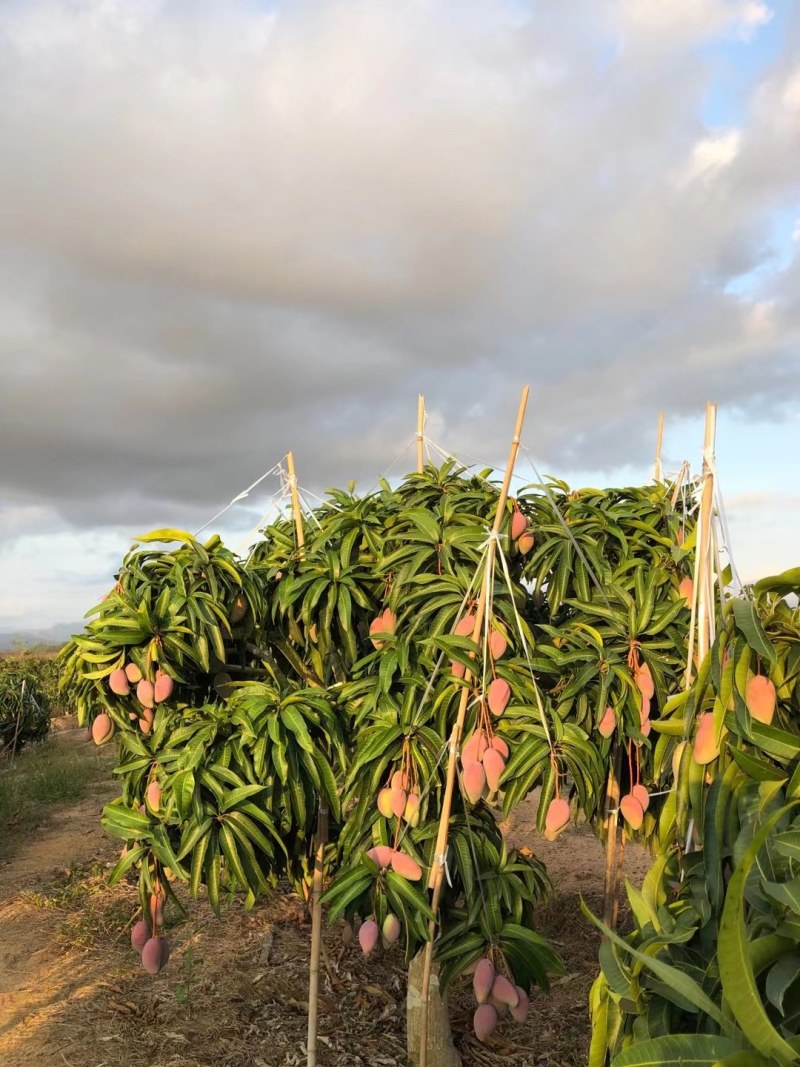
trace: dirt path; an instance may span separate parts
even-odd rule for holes
[[[105,881],[118,846],[99,829],[100,808],[117,790],[109,779],[74,807],[57,813],[17,857],[0,868],[0,1063],[7,1067],[287,1067],[304,1063],[308,937],[303,909],[293,897],[278,893],[248,914],[238,901],[224,909],[222,921],[214,918],[205,902],[191,902],[189,919],[167,915],[173,951],[169,966],[155,979],[144,974],[128,944],[128,926],[137,908],[135,887],[123,883],[109,890]],[[521,1026],[501,1026],[489,1047],[479,1046],[471,1035],[472,1000],[468,988],[451,991],[451,1019],[465,1067],[503,1064],[509,1067],[583,1067],[588,1044],[587,993],[597,971],[597,936],[580,914],[581,895],[597,913],[602,905],[603,852],[587,827],[573,828],[553,843],[546,843],[534,830],[535,808],[530,801],[519,809],[508,828],[512,843],[529,846],[547,865],[557,894],[539,908],[537,928],[554,942],[568,969],[548,994],[534,993],[529,1021]],[[321,993],[320,1067],[399,1067],[403,1064],[405,967],[399,952],[376,953],[366,961],[356,946],[342,949],[340,928],[324,933],[328,968]],[[625,874],[639,882],[648,866],[642,850],[628,849]]]

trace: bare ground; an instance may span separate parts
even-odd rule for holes
[[[248,913],[234,900],[217,921],[204,901],[190,902],[188,919],[167,915],[173,951],[168,967],[154,979],[143,972],[128,942],[128,927],[138,907],[135,888],[125,883],[108,889],[106,876],[117,855],[117,844],[98,827],[102,805],[116,793],[109,779],[82,802],[56,814],[11,863],[0,867],[0,1063],[10,1067],[289,1067],[305,1063],[307,972],[309,931],[303,906],[289,894],[278,893]],[[534,993],[529,1020],[523,1025],[502,1024],[487,1046],[478,1045],[471,1033],[472,991],[466,986],[452,992],[450,1015],[464,1067],[505,1064],[511,1067],[575,1067],[585,1064],[589,1037],[587,994],[597,970],[598,937],[579,912],[581,894],[596,913],[602,909],[603,856],[601,847],[587,827],[572,829],[550,844],[535,833],[533,804],[518,811],[508,830],[513,843],[531,848],[546,863],[556,888],[555,896],[539,907],[537,929],[554,941],[568,969],[548,994]],[[343,950],[340,929],[325,930],[326,971],[321,982],[319,1067],[392,1067],[404,1064],[405,970],[399,950],[364,959],[357,945]],[[639,882],[648,866],[642,851],[628,848],[626,875]]]

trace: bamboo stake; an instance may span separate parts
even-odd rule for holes
[[[703,480],[694,573],[692,613],[690,625],[685,683],[687,689],[691,685],[693,664],[700,665],[710,646],[711,622],[709,614],[709,584],[713,579],[713,568],[710,556],[712,543],[711,532],[714,492],[714,475],[713,464],[716,424],[716,404],[707,403],[706,414],[702,474]],[[695,640],[697,646],[695,655]]]
[[[451,735],[446,783],[434,856],[428,886],[433,892],[431,907],[436,916],[442,891],[452,803],[455,784],[457,759],[470,693],[471,671],[466,669],[456,721]],[[484,613],[494,572],[497,540],[503,521],[514,466],[516,461],[530,388],[526,385],[522,393],[504,479],[499,496],[490,540],[487,549],[484,574],[476,610],[476,619],[471,637],[477,649],[480,645]],[[436,919],[429,924],[429,939],[426,946],[422,988],[420,1067],[427,1067],[428,1009]]]
[[[424,442],[425,406],[424,395],[419,393],[418,400],[418,415],[416,439],[417,443],[417,472],[422,474],[424,467]]]
[[[609,772],[606,799],[606,858],[604,892],[604,922],[606,926],[611,926],[617,894],[616,861],[618,831],[622,750],[618,743],[615,743],[614,755],[609,767]]]
[[[322,912],[321,899],[323,888],[324,854],[328,833],[328,809],[326,801],[320,796],[319,801],[316,834],[316,848],[312,886],[311,913],[312,926],[309,971],[309,983],[307,1049],[307,1067],[316,1067],[317,1059],[318,1005],[319,999],[319,976],[322,941]],[[299,554],[303,557],[305,544],[302,516],[293,453],[289,450],[287,457],[288,479]]]
[[[664,420],[664,412],[659,413],[657,439],[655,463],[654,468],[654,479],[657,483],[663,481],[663,468],[661,459],[663,438]]]
[[[616,866],[614,874],[614,891],[610,921],[611,929],[616,929],[618,919],[619,903],[619,894],[618,889],[622,874],[623,868],[623,862],[627,837],[624,827],[623,827],[616,855]]]

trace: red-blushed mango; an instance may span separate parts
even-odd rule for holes
[[[693,756],[696,763],[700,765],[707,765],[719,756],[719,749],[715,733],[713,712],[705,712],[700,717],[694,741]]]
[[[649,716],[643,717],[640,722],[640,732],[645,738],[649,736],[652,726]]]
[[[598,730],[603,738],[608,738],[612,736],[616,728],[617,723],[615,711],[611,706],[607,706],[598,724]]]
[[[514,1007],[518,1004],[519,998],[515,985],[503,975],[497,975],[494,980],[491,993],[492,997],[496,1000],[510,1008]]]
[[[506,653],[508,646],[507,640],[501,632],[495,629],[490,634],[488,640],[488,644],[490,655],[493,660],[499,660]]]
[[[153,720],[151,719],[139,718],[139,726],[142,733],[146,736],[150,734],[152,730]]]
[[[503,739],[496,735],[494,735],[489,742],[489,748],[490,748],[500,753],[504,760],[507,760],[509,756],[509,748],[507,744]]]
[[[518,550],[522,555],[526,555],[533,549],[535,542],[533,534],[527,532],[522,534],[517,543]]]
[[[490,959],[486,958],[482,958],[477,962],[473,976],[473,991],[478,1004],[484,1004],[488,999],[492,990],[495,978],[495,969]]]
[[[409,786],[409,782],[408,775],[400,770],[393,773],[391,780],[391,786],[395,788],[399,788],[407,790]]]
[[[635,797],[639,802],[644,812],[648,810],[650,798],[648,791],[644,785],[640,783],[634,785],[630,791],[631,795]]]
[[[518,997],[518,1001],[516,1006],[510,1009],[511,1017],[517,1022],[524,1022],[527,1017],[529,1011],[530,1003],[529,997],[526,991],[521,986],[515,986]]]
[[[482,761],[484,754],[488,747],[488,740],[486,735],[482,730],[478,730],[471,735],[463,746],[461,754],[461,760],[464,767],[469,764]]]
[[[153,811],[157,811],[160,809],[161,795],[161,789],[157,781],[151,781],[148,786],[146,792],[146,802]]]
[[[653,677],[649,665],[644,661],[638,668],[635,673],[634,680],[643,697],[649,701],[654,695],[655,690]]]
[[[510,532],[512,540],[516,540],[526,532],[528,524],[525,515],[517,508],[515,508],[512,515]]]
[[[110,740],[114,733],[114,724],[109,715],[102,711],[94,720],[91,727],[91,735],[94,742],[98,746],[104,744]]]
[[[453,634],[458,636],[471,637],[475,627],[476,617],[475,613],[468,613],[459,620],[453,630]]]
[[[422,875],[422,870],[413,858],[398,849],[394,851],[391,861],[392,869],[399,875],[409,881],[418,881]]]
[[[401,925],[399,919],[393,914],[389,912],[384,920],[381,930],[384,942],[389,945],[393,944],[398,940],[401,930]]]
[[[687,577],[682,580],[679,585],[679,594],[684,600],[688,608],[691,608],[694,597],[694,585],[692,579]]]
[[[644,811],[640,802],[633,794],[629,793],[621,799],[619,809],[624,819],[633,830],[637,830],[641,827],[644,817]]]
[[[387,818],[391,818],[393,814],[392,795],[392,790],[388,787],[380,790],[377,799],[377,806],[380,814]]]
[[[129,711],[129,718],[132,722],[138,719],[138,713],[136,712],[131,711],[130,713]]]
[[[474,762],[466,765],[462,772],[462,779],[464,791],[470,803],[475,804],[480,800],[484,793],[486,786],[486,773],[481,763]]]
[[[546,840],[552,841],[565,829],[570,820],[570,808],[569,803],[565,799],[556,797],[552,799],[548,807],[545,820],[545,827],[544,836]]]
[[[456,679],[464,679],[466,672],[466,668],[464,664],[457,660],[453,660],[451,663],[451,672]]]
[[[136,690],[137,698],[142,706],[148,708],[153,708],[155,703],[154,696],[154,686],[148,679],[142,679],[138,684]]]
[[[501,1019],[508,1013],[508,1009],[507,1005],[499,1001],[492,995],[490,995],[488,1002],[496,1011],[499,1019]]]
[[[168,956],[167,943],[163,938],[157,937],[149,939],[142,948],[142,966],[148,973],[153,975],[158,974],[167,961]]]
[[[248,603],[246,598],[243,594],[239,594],[235,599],[229,617],[229,621],[232,625],[236,625],[244,619],[248,609]]]
[[[150,938],[150,930],[148,924],[145,920],[140,920],[134,924],[131,930],[131,943],[133,948],[141,954],[145,944]]]
[[[124,669],[118,668],[112,672],[109,678],[109,687],[112,693],[121,697],[127,697],[130,693],[130,684]]]
[[[491,792],[495,792],[499,787],[500,779],[505,769],[505,761],[502,755],[492,747],[485,752],[482,763],[488,787]]]
[[[378,942],[379,934],[379,928],[375,921],[370,919],[362,923],[359,929],[358,936],[360,946],[365,955],[369,955],[373,950]]]
[[[413,828],[419,825],[420,818],[419,808],[420,802],[420,797],[418,793],[410,792],[407,800],[405,809],[403,813],[403,819]]]
[[[143,675],[139,667],[135,663],[131,662],[126,665],[125,670],[126,676],[130,684],[136,684],[142,680]]]
[[[474,1014],[473,1019],[473,1027],[475,1035],[479,1041],[484,1042],[493,1032],[497,1025],[498,1019],[497,1010],[490,1004],[484,1003],[479,1005]]]
[[[496,678],[492,682],[489,687],[487,695],[487,701],[490,712],[497,718],[502,716],[511,698],[511,689],[508,682],[504,679],[500,678]]]
[[[398,818],[402,817],[406,808],[407,798],[407,794],[404,789],[392,788],[390,791],[390,801],[393,815]]]
[[[394,612],[389,608],[385,608],[383,615],[383,627],[384,631],[393,635],[396,633],[397,622],[397,618]]]
[[[767,725],[771,724],[776,710],[777,696],[775,686],[767,676],[757,675],[750,679],[747,684],[745,701],[751,716],[759,722]]]
[[[155,703],[160,703],[167,700],[171,697],[174,687],[174,682],[172,678],[162,671],[159,670],[154,687],[154,699]]]
[[[376,650],[381,650],[384,646],[385,642],[381,639],[375,638],[375,634],[384,632],[383,620],[383,616],[381,615],[371,621],[369,628],[370,639],[373,646]]]
[[[394,849],[386,845],[377,845],[367,851],[367,856],[377,864],[382,869],[386,868],[390,866],[392,857],[394,853]]]

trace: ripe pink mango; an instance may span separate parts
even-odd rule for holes
[[[150,938],[150,932],[148,924],[145,920],[141,920],[134,924],[131,930],[131,943],[133,948],[141,954],[145,945]]]
[[[112,672],[109,678],[109,687],[112,693],[121,697],[127,697],[130,693],[130,684],[124,668],[118,668]]]
[[[476,965],[473,977],[473,989],[478,1004],[484,1004],[488,999],[491,993],[495,979],[495,969],[490,959],[486,958],[482,958]]]
[[[148,786],[146,792],[146,802],[153,811],[159,811],[162,792],[158,782],[154,781],[151,781]]]
[[[114,724],[109,715],[104,712],[98,715],[94,720],[91,726],[91,736],[96,745],[101,745],[109,741],[113,735],[114,731]]]
[[[494,980],[491,993],[492,997],[501,1003],[511,1008],[516,1007],[519,1001],[519,997],[515,986],[504,975],[497,975]]]
[[[511,698],[511,689],[507,681],[501,678],[497,678],[492,681],[489,687],[487,695],[487,701],[490,712],[497,718],[501,717],[505,710]]]
[[[162,938],[150,938],[143,947],[142,952],[142,966],[149,973],[154,975],[159,973],[167,961],[168,955],[168,949],[166,941]]]
[[[559,833],[565,829],[570,820],[570,809],[568,801],[562,798],[554,798],[550,803],[547,810],[545,821],[545,830],[544,835],[546,840],[555,840]]]
[[[390,801],[393,815],[398,818],[403,817],[407,802],[407,794],[404,789],[396,788],[390,789]]]
[[[409,793],[405,809],[403,813],[403,819],[414,828],[419,824],[420,816],[419,810],[420,800],[419,794],[413,792]]]
[[[719,749],[715,735],[713,712],[705,712],[700,716],[694,742],[693,757],[696,763],[700,765],[707,765],[719,756]]]
[[[493,1006],[487,1003],[482,1003],[476,1010],[473,1017],[473,1026],[475,1034],[478,1040],[482,1042],[486,1040],[491,1034],[497,1026],[498,1018],[497,1012]]]
[[[777,698],[776,688],[768,676],[756,675],[747,682],[745,701],[751,716],[758,721],[767,725],[771,724],[776,710]]]
[[[510,1013],[513,1019],[517,1022],[524,1022],[527,1017],[529,1011],[530,1003],[529,997],[525,990],[519,986],[515,986],[518,996],[518,1004],[510,1009]]]
[[[469,763],[481,762],[486,751],[489,746],[487,736],[483,731],[479,730],[470,735],[463,747],[461,754],[462,766],[466,767]]]
[[[154,699],[155,703],[160,703],[167,700],[171,697],[174,687],[174,681],[170,676],[159,670],[154,687]]]
[[[358,936],[361,948],[365,955],[369,955],[373,950],[378,942],[379,934],[379,928],[375,921],[370,919],[362,923],[359,929]]]
[[[487,782],[486,773],[482,764],[476,762],[465,765],[462,774],[462,779],[464,791],[470,803],[474,804],[478,802],[483,795]]]
[[[391,787],[407,790],[409,785],[408,775],[400,770],[393,773],[391,780]]]
[[[399,875],[409,881],[416,881],[420,879],[422,875],[422,871],[420,867],[413,858],[400,850],[396,850],[393,854],[391,862],[392,869]]]
[[[608,738],[612,736],[616,728],[616,717],[613,707],[607,706],[598,724],[598,730],[603,738]]]
[[[644,816],[644,811],[640,802],[635,796],[629,793],[620,800],[620,812],[627,823],[633,830],[637,830],[641,827]]]
[[[687,577],[682,580],[679,585],[679,595],[685,600],[687,608],[691,608],[694,596],[694,587],[692,579]]]
[[[512,540],[517,540],[526,532],[528,524],[527,519],[523,513],[517,508],[515,508],[512,515],[510,531]]]
[[[500,753],[500,754],[506,761],[509,756],[509,748],[507,744],[503,739],[496,735],[494,735],[489,742],[489,747]]]
[[[495,792],[499,787],[500,779],[505,769],[505,760],[499,752],[490,747],[485,753],[483,759],[482,766],[485,773],[486,782],[491,792]]]
[[[453,630],[453,634],[459,636],[471,637],[475,627],[476,617],[475,613],[469,613],[460,619]]]
[[[464,664],[454,659],[451,663],[451,672],[456,679],[464,679],[466,672],[466,668]]]
[[[490,654],[493,660],[499,660],[504,655],[508,648],[508,644],[502,633],[498,630],[492,630],[489,636],[488,645]]]
[[[650,797],[648,791],[645,786],[640,783],[632,787],[630,794],[638,800],[644,812],[648,811]]]
[[[394,849],[386,845],[377,845],[367,851],[367,856],[382,869],[389,867],[394,853]]]
[[[154,696],[154,687],[152,683],[146,679],[142,679],[137,686],[136,692],[137,698],[142,706],[148,708],[153,708],[155,703]]]

